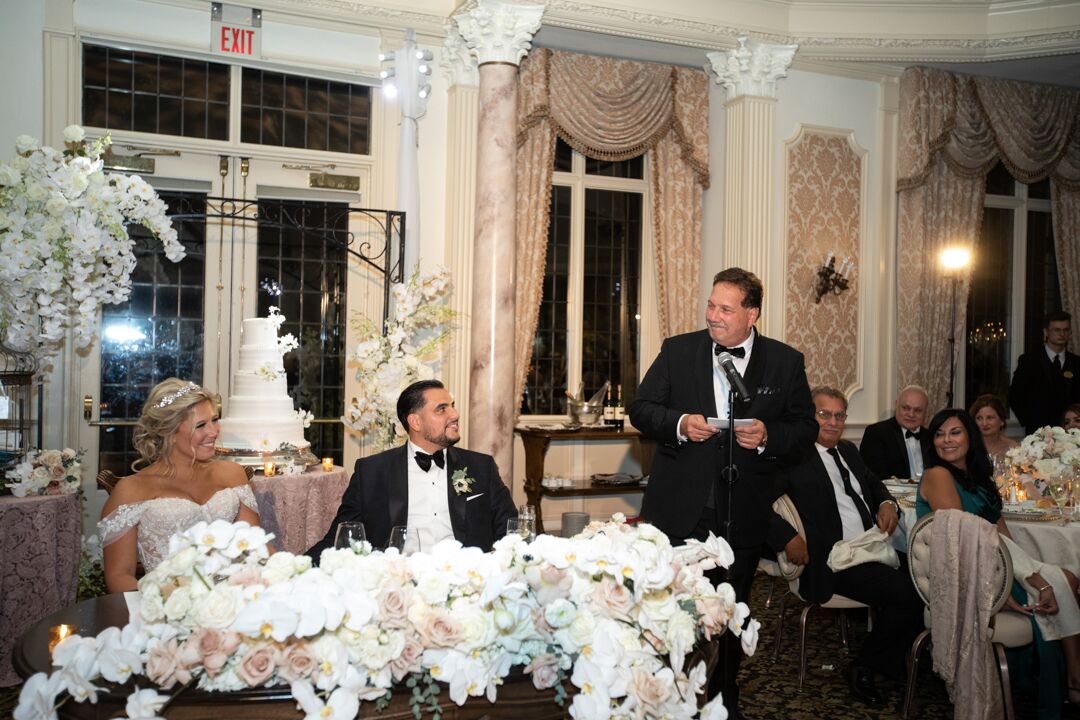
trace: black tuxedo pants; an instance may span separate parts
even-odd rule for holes
[[[739,637],[726,631],[720,639],[720,655],[717,667],[710,679],[708,693],[710,700],[718,692],[722,693],[723,703],[731,717],[739,717],[736,713],[739,697],[739,689],[737,681],[739,666],[744,655]],[[729,569],[718,568],[706,573],[706,577],[715,585],[725,582],[731,584],[737,601],[748,602],[761,551],[761,546],[748,547],[733,548],[734,561]],[[706,508],[691,538],[705,540],[710,532],[718,536],[713,509]],[[673,543],[680,544],[685,540],[673,539]]]
[[[866,636],[856,660],[856,664],[885,675],[902,677],[906,669],[906,657],[916,636],[923,628],[923,604],[916,592],[907,569],[907,556],[901,552],[899,569],[894,569],[879,563],[865,563],[834,574],[834,592],[874,608],[875,618],[871,632]]]

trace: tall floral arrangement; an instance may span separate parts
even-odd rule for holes
[[[171,538],[169,557],[139,582],[141,609],[126,628],[109,628],[96,638],[75,636],[62,641],[53,653],[54,674],[32,676],[23,687],[16,718],[49,718],[64,693],[78,702],[97,700],[97,678],[119,683],[142,674],[158,687],[135,691],[127,703],[129,717],[156,717],[168,698],[157,691],[192,684],[207,690],[234,690],[262,686],[287,686],[307,718],[355,718],[361,702],[385,703],[400,687],[410,688],[415,713],[431,707],[441,685],[459,706],[475,696],[495,703],[499,687],[514,666],[522,666],[537,689],[555,688],[557,701],[565,702],[565,688],[575,690],[567,711],[579,720],[619,717],[698,718],[698,696],[706,691],[705,662],[690,662],[694,645],[728,630],[739,634],[745,653],[754,653],[759,626],[726,583],[714,588],[703,572],[732,562],[732,551],[721,538],[673,548],[664,534],[648,524],[631,526],[620,515],[571,539],[542,535],[529,544],[516,534],[499,540],[490,554],[444,539],[428,553],[371,552],[369,547],[324,551],[318,569],[306,557],[280,552],[268,557],[266,532],[242,523],[201,523]],[[719,695],[700,710],[701,718],[720,720],[726,716]]]
[[[130,294],[130,275],[135,266],[132,241],[125,227],[133,223],[142,225],[162,241],[167,258],[177,263],[186,254],[167,216],[164,203],[148,183],[137,176],[105,173],[101,156],[109,142],[108,137],[89,143],[82,128],[72,125],[64,130],[65,150],[41,146],[36,138],[21,134],[16,141],[17,157],[0,165],[0,241],[5,255],[0,267],[0,342],[16,350],[34,352],[43,368],[55,356],[68,329],[73,331],[76,348],[89,347],[96,335],[98,310],[102,304],[124,302]]]
[[[383,333],[376,323],[363,316],[353,321],[359,340],[349,360],[357,369],[358,390],[341,421],[353,431],[372,436],[377,450],[386,449],[399,443],[402,430],[396,416],[396,402],[402,390],[414,381],[434,378],[438,350],[450,331],[455,312],[444,303],[451,290],[450,275],[445,269],[431,274],[414,273],[407,283],[394,284],[390,291],[392,310]]]

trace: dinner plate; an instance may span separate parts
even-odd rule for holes
[[[1043,522],[1059,520],[1060,516],[1055,512],[1040,508],[1033,508],[1026,510],[1002,510],[1002,517],[1007,520],[1011,520],[1027,522]]]

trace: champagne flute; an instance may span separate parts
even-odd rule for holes
[[[343,522],[338,525],[335,536],[334,547],[338,549],[351,549],[355,552],[361,552],[366,537],[363,522]]]
[[[518,534],[527,542],[531,542],[535,537],[535,520],[531,518],[523,518],[519,517],[509,519],[507,525],[507,534]]]

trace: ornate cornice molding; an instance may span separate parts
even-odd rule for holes
[[[515,4],[493,0],[479,0],[467,9],[455,14],[452,21],[463,41],[476,57],[478,65],[499,62],[517,65],[530,49],[533,36],[539,28],[544,11],[544,5]]]
[[[737,38],[738,47],[728,51],[707,53],[707,57],[717,83],[724,86],[729,100],[743,95],[776,98],[776,81],[786,76],[798,47],[798,45],[766,43],[743,35]]]

